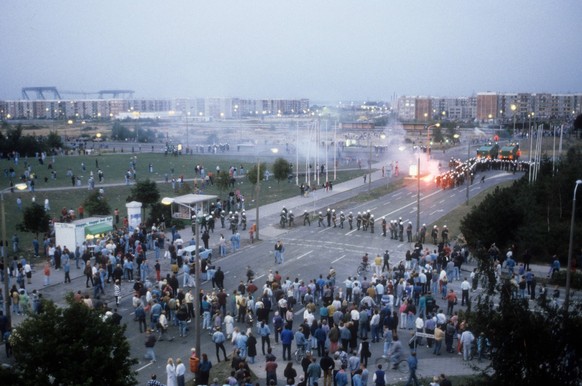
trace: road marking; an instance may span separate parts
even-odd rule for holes
[[[435,214],[440,212],[444,212],[444,209],[441,209],[434,211],[430,213],[431,216]]]
[[[261,278],[265,276],[265,274],[260,275],[253,278],[255,279],[252,280],[256,280]]]
[[[312,253],[314,251],[312,250],[304,254],[297,257],[297,261],[298,260]]]
[[[305,309],[304,307],[294,313],[294,315],[299,315],[304,313]]]
[[[149,362],[149,363],[142,367],[137,369],[136,371],[138,372],[152,365],[152,362]]]
[[[331,263],[334,263],[344,258],[345,256],[346,258],[346,255],[342,255],[342,256],[332,261]]]
[[[379,217],[387,217],[393,214],[403,210],[412,205],[416,205],[416,201],[415,201],[396,209],[391,212],[381,216]],[[441,193],[441,191],[436,191],[432,193],[422,197],[420,200],[422,201],[436,194]]]

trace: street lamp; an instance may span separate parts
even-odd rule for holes
[[[572,212],[570,230],[570,234],[568,255],[566,277],[566,291],[564,305],[564,309],[566,312],[568,311],[570,295],[571,277],[571,263],[573,251],[573,243],[574,231],[575,219],[576,197],[577,189],[579,184],[582,184],[582,180],[578,180],[575,182],[575,186],[573,194],[572,207]]]
[[[372,138],[371,137],[372,133],[371,131],[368,135],[369,156],[368,165],[369,163],[368,174],[368,191],[371,191],[372,173],[372,167],[371,169],[372,161],[372,145],[371,147],[372,142]],[[387,137],[386,136],[383,132],[380,136],[381,139],[385,139]]]
[[[515,104],[511,104],[510,106],[511,112],[512,110],[513,120],[513,135],[515,135],[516,123],[516,115],[515,111],[517,110],[517,106]]]
[[[187,112],[186,119],[186,153],[188,153],[189,149],[189,118],[191,113],[189,112]]]
[[[416,234],[418,238],[420,227],[420,146],[419,149],[417,163],[417,215]],[[426,150],[427,154],[427,172],[428,170],[428,162],[430,159],[430,129],[434,127],[440,127],[440,123],[436,123],[438,124],[431,125],[427,127],[427,146]]]
[[[259,203],[260,185],[261,176],[260,171],[260,160],[257,160],[257,179],[255,189],[256,212],[256,217],[255,221],[256,229],[255,231],[256,235],[256,239],[259,240],[259,217],[260,207]],[[278,148],[272,148],[270,149],[273,154],[277,154],[278,152]]]
[[[195,279],[196,295],[194,300],[195,326],[195,344],[196,352],[200,353],[201,339],[201,316],[199,311],[200,309],[200,274],[201,268],[199,252],[199,242],[200,238],[199,225],[199,220],[196,209],[190,206],[174,200],[176,199],[165,197],[160,201],[164,205],[170,205],[174,203],[189,209],[190,212],[194,211],[195,222],[194,220],[196,237],[195,256]]]
[[[3,242],[2,255],[4,267],[4,303],[6,314],[7,322],[7,326],[10,327],[11,325],[11,313],[9,303],[9,279],[8,270],[9,264],[7,251],[8,247],[6,232],[6,219],[4,199],[4,192],[9,190],[13,191],[13,187],[21,191],[27,189],[27,184],[23,183],[18,183],[12,187],[6,188],[0,191],[0,203],[2,238]]]
[[[430,160],[430,129],[436,127],[440,127],[440,123],[436,123],[436,124],[428,126],[427,129],[427,161]]]

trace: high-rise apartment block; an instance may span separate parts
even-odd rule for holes
[[[443,98],[419,96],[403,96],[398,98],[396,109],[399,119],[403,121],[415,121],[419,122],[444,119],[469,121],[470,120],[484,121],[493,120],[499,121],[516,119],[523,120],[532,117],[543,119],[569,120],[582,112],[582,93],[574,94],[526,93],[507,93],[483,92],[471,97]]]
[[[193,119],[225,119],[279,115],[279,116],[308,114],[310,107],[309,99],[252,99],[230,98],[178,98],[176,99],[118,99],[54,100],[10,100],[0,101],[0,119],[77,119],[161,117],[165,118],[174,116],[178,117],[189,116]]]

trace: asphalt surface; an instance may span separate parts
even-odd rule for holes
[[[416,225],[417,195],[415,182],[406,183],[404,187],[382,198],[363,203],[356,197],[369,189],[361,177],[335,185],[330,192],[320,191],[309,197],[296,197],[260,207],[261,240],[250,245],[246,231],[241,231],[242,249],[218,259],[217,243],[220,233],[224,233],[228,241],[230,234],[227,229],[220,229],[220,224],[211,236],[210,245],[215,249],[213,261],[225,271],[225,284],[229,294],[236,287],[246,271],[245,267],[249,265],[255,269],[257,285],[261,288],[269,269],[279,270],[284,277],[307,279],[313,279],[333,266],[337,273],[338,283],[356,274],[355,269],[362,254],[368,252],[371,257],[388,249],[391,255],[391,266],[404,258],[404,253],[413,245],[382,237],[379,220],[384,215],[388,220],[400,217]],[[139,384],[145,384],[152,373],[157,373],[160,379],[165,380],[165,363],[167,357],[180,357],[186,362],[194,342],[194,333],[191,329],[185,338],[179,338],[177,327],[171,327],[168,335],[177,337],[172,341],[163,341],[156,344],[157,363],[151,363],[143,358],[145,335],[139,333],[137,324],[133,321],[131,301],[132,283],[123,282],[122,287],[122,299],[119,310],[127,327],[126,335],[131,345],[132,355],[140,360],[135,367]],[[370,209],[376,218],[376,233],[317,226],[317,221],[313,221],[310,227],[302,225],[301,213],[305,210],[316,212],[328,207],[354,213]],[[443,191],[429,184],[421,184],[420,215],[421,222],[431,224],[457,206],[465,203],[466,187]],[[27,285],[28,292],[36,289],[58,304],[64,305],[64,295],[71,291],[86,290],[82,267],[77,269],[73,262],[71,270],[72,284],[63,284],[64,275],[62,271],[53,271],[50,286],[44,286],[40,267],[36,267],[31,284]],[[474,374],[475,370],[460,358],[454,354],[443,353],[440,357],[434,357],[428,349],[420,347],[418,351],[419,364],[418,373],[424,376],[432,376],[443,372],[449,375]],[[487,172],[488,176],[484,184],[475,184],[469,188],[471,196],[499,182],[516,178],[520,176],[497,171]],[[281,229],[278,224],[281,207],[293,210],[296,215],[296,226],[291,229]],[[279,239],[286,245],[285,262],[281,265],[275,265],[272,252],[274,243]],[[211,360],[215,363],[214,347],[208,334],[202,333],[202,352],[208,353]],[[258,354],[256,363],[250,367],[261,380],[265,378],[264,357]],[[372,188],[389,183],[396,177],[382,177],[379,171],[372,174]],[[382,355],[382,343],[374,343],[368,368],[373,372],[375,359]],[[112,284],[106,286],[105,301],[114,305]],[[303,310],[296,306],[294,326],[302,320]],[[183,240],[188,240],[192,237],[190,228],[180,231]],[[169,271],[169,262],[162,259],[162,277]],[[390,381],[402,379],[403,374],[389,372]],[[249,225],[253,223],[255,210],[247,210]],[[284,364],[282,359],[279,364],[279,381],[281,385]],[[545,267],[535,267],[536,274],[543,275],[548,271]],[[281,347],[274,345],[274,353],[278,358],[282,358]],[[212,291],[211,283],[204,282],[202,288],[206,291]],[[17,326],[23,315],[13,315],[13,322]],[[449,284],[459,293],[460,281]],[[471,263],[464,266],[465,274],[472,269]],[[1,351],[0,360],[8,361]],[[438,304],[444,307],[444,301],[439,300]],[[403,337],[409,331],[401,331]],[[484,361],[479,367],[486,366]],[[187,372],[187,378],[193,376]]]

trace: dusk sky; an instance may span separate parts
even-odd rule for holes
[[[582,92],[582,1],[551,1],[460,1],[449,0],[353,1],[236,1],[82,0],[2,0],[0,4],[0,99],[20,99],[22,86],[55,86],[60,90],[92,92],[105,89],[132,89],[136,98],[211,97],[276,98],[308,98],[314,101],[389,100],[395,95],[465,96],[484,91],[513,92]]]

